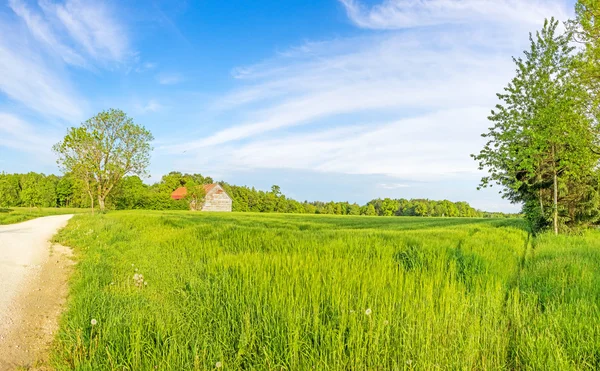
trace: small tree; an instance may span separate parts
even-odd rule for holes
[[[85,122],[78,128],[70,128],[64,139],[53,147],[54,151],[58,154],[58,163],[65,172],[70,172],[84,183],[87,192],[93,206],[94,195],[97,199],[100,209],[105,211],[105,200],[115,186],[127,174],[144,176],[150,159],[152,135],[148,130],[141,126],[137,125],[121,110],[110,109],[102,112]]]
[[[187,194],[185,199],[189,202],[190,210],[196,211],[201,210],[205,200],[206,193],[202,184],[198,184],[193,180],[188,180],[186,183]]]

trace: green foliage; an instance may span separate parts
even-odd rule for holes
[[[489,140],[478,155],[472,155],[478,161],[481,170],[488,169],[489,175],[482,178],[481,187],[500,185],[504,197],[515,203],[525,203],[525,210],[534,230],[552,224],[557,234],[560,225],[571,227],[578,224],[596,222],[600,216],[598,208],[597,167],[600,151],[598,147],[598,129],[589,110],[589,91],[580,79],[576,69],[576,60],[571,33],[557,34],[558,21],[546,21],[542,30],[534,35],[530,35],[530,49],[524,52],[525,58],[514,58],[517,68],[515,77],[498,97],[502,103],[496,106],[488,119],[494,124],[484,136]]]
[[[193,180],[189,180],[186,184],[187,194],[183,201],[189,204],[191,210],[201,210],[206,194],[204,187],[200,184]]]
[[[85,122],[79,127],[73,127],[69,129],[64,139],[52,148],[58,156],[58,163],[64,171],[70,173],[85,184],[87,192],[92,200],[96,196],[101,210],[105,210],[105,201],[113,189],[126,174],[144,175],[149,164],[151,148],[150,143],[153,139],[152,134],[142,126],[136,124],[121,110],[111,109],[100,113]]]
[[[19,196],[18,193],[18,181],[14,182],[12,177],[3,173],[0,176],[0,207],[4,208],[17,205]]]
[[[568,28],[575,36],[576,41],[584,45],[584,49],[578,59],[578,69],[586,85],[594,91],[596,103],[598,102],[598,95],[600,87],[600,2],[597,0],[577,0],[575,7],[576,18],[568,23]]]

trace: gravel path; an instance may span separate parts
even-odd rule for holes
[[[48,276],[40,283],[40,278],[47,274],[49,262],[52,255],[50,239],[61,228],[65,226],[72,215],[59,215],[40,218],[17,224],[0,226],[0,370],[5,368],[9,363],[14,364],[15,358],[11,359],[18,349],[26,353],[32,353],[36,351],[27,349],[27,344],[7,344],[15,339],[15,334],[23,334],[25,331],[23,327],[25,323],[31,322],[31,317],[40,315],[48,318],[48,313],[36,313],[48,311],[43,302],[35,302],[34,307],[29,304],[24,307],[24,299],[30,300],[32,291],[39,292],[38,297],[49,294],[50,298],[58,293],[47,292],[55,289],[48,283]],[[58,260],[52,258],[52,263],[57,264]],[[15,349],[6,349],[7,346],[16,347]],[[50,275],[50,282],[54,275]]]

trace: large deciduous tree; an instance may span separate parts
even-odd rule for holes
[[[71,173],[83,182],[93,207],[94,198],[97,198],[98,204],[101,210],[106,209],[105,200],[115,186],[124,176],[129,174],[141,176],[145,174],[150,158],[152,134],[142,126],[136,124],[121,110],[111,109],[100,113],[85,122],[79,127],[70,128],[64,139],[53,147],[54,151],[58,154],[58,162],[63,170]]]
[[[514,58],[517,67],[515,76],[498,98],[501,102],[488,118],[494,124],[484,136],[489,140],[479,154],[472,156],[479,161],[480,169],[487,169],[489,173],[481,180],[481,188],[498,184],[503,186],[503,196],[514,202],[524,202],[525,210],[533,226],[541,227],[550,224],[556,234],[559,230],[559,224],[574,224],[583,220],[597,218],[598,193],[596,185],[590,180],[596,179],[595,170],[598,163],[598,131],[589,106],[589,91],[580,79],[575,66],[577,59],[572,43],[572,32],[557,33],[558,22],[553,19],[545,22],[543,29],[530,37],[530,49],[524,52],[525,58]]]

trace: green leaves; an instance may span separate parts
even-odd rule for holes
[[[487,169],[489,174],[482,178],[480,187],[485,188],[497,183],[503,187],[502,195],[513,202],[524,202],[527,206],[525,211],[538,217],[533,225],[545,225],[551,215],[557,224],[560,211],[563,223],[576,223],[577,212],[571,213],[571,217],[566,217],[566,200],[573,198],[573,190],[587,188],[575,186],[583,182],[588,181],[598,162],[597,147],[598,138],[596,126],[589,109],[591,99],[589,89],[582,82],[576,67],[578,58],[572,45],[573,32],[558,33],[558,20],[546,20],[542,30],[530,35],[530,49],[524,52],[524,58],[513,58],[516,65],[516,75],[498,97],[500,101],[489,117],[493,125],[483,136],[489,140],[479,154],[471,156],[479,162],[479,169]],[[587,191],[577,196],[582,199],[590,196]]]
[[[148,130],[141,126],[137,125],[121,110],[110,109],[102,112],[83,123],[81,127],[69,129],[64,139],[53,147],[59,157],[58,162],[62,169],[73,174],[85,184],[90,198],[97,197],[100,208],[104,210],[104,201],[115,185],[127,174],[144,175],[150,160],[150,153],[152,149],[150,143],[154,138]]]

